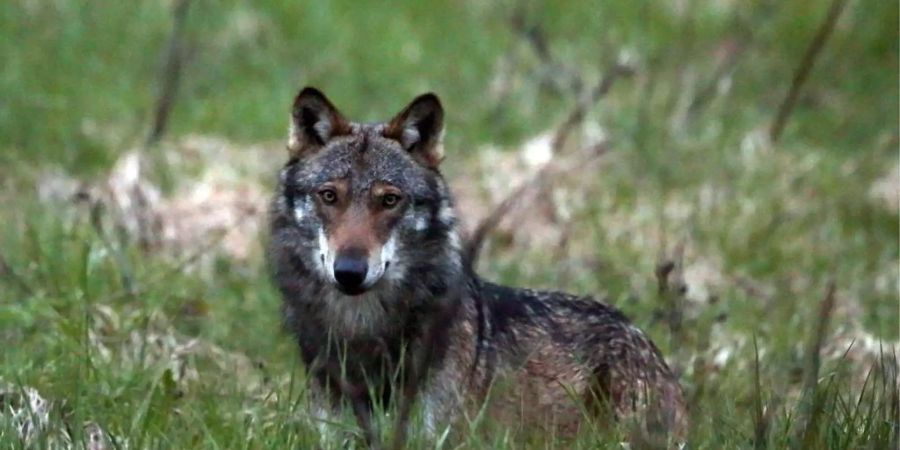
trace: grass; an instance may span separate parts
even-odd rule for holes
[[[554,182],[555,222],[538,218],[498,229],[481,260],[481,273],[505,283],[604,295],[648,331],[680,373],[691,405],[691,448],[897,448],[898,430],[898,203],[872,194],[874,187],[898,168],[897,3],[851,1],[814,69],[781,141],[771,145],[763,135],[789,85],[790,76],[828,6],[801,1],[767,2],[568,2],[563,9],[550,2],[432,2],[389,6],[336,1],[312,7],[271,2],[195,0],[190,8],[187,33],[190,51],[167,139],[152,151],[159,162],[149,177],[173,198],[214,169],[237,167],[237,178],[266,192],[282,159],[287,104],[301,84],[320,86],[351,118],[383,119],[421,91],[434,90],[444,98],[448,125],[446,175],[482,204],[522,178],[516,150],[532,137],[557,127],[575,100],[564,74],[574,73],[591,86],[615,60],[625,57],[636,69],[588,112],[586,132],[562,158],[576,159],[591,130],[603,129],[611,148],[596,164]],[[118,448],[307,448],[320,443],[317,425],[308,412],[296,347],[280,328],[278,295],[267,281],[259,238],[253,235],[247,257],[234,258],[217,245],[148,251],[112,226],[113,210],[95,210],[41,193],[62,179],[100,185],[119,157],[142,140],[149,123],[163,50],[171,25],[170,2],[33,2],[21,0],[0,4],[0,55],[0,202],[0,385],[0,447],[24,448],[10,411],[40,413],[22,402],[31,387],[50,403],[48,424],[28,445],[38,449],[86,439],[86,421],[98,424]],[[448,436],[442,448],[617,448],[622,430],[587,431],[570,443],[546,436],[521,436],[483,416],[474,430]],[[672,334],[653,273],[659,260],[682,242],[688,295],[681,304],[682,332]],[[541,58],[511,22],[516,13],[527,25],[539,24],[551,50],[553,65]],[[836,285],[835,307],[821,349],[810,345],[828,283]],[[219,136],[226,144],[196,158],[184,156],[191,135]],[[349,430],[327,442],[336,448],[354,430],[348,417],[329,428]],[[821,366],[809,384],[809,354],[821,351]],[[440,446],[412,430],[418,447]],[[723,65],[729,52],[738,52],[732,65]]]

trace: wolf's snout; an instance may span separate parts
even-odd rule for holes
[[[361,256],[349,255],[343,255],[336,258],[333,269],[334,277],[341,291],[349,295],[357,295],[363,292],[364,288],[364,283],[367,277],[368,271],[368,264],[366,258]]]

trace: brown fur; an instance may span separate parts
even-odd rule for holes
[[[272,209],[272,235],[269,251],[274,278],[283,295],[286,323],[296,336],[321,411],[332,411],[348,403],[372,446],[379,445],[370,417],[374,403],[396,404],[401,446],[413,400],[422,402],[427,427],[437,433],[445,426],[461,427],[463,417],[473,418],[483,407],[497,420],[524,431],[571,435],[588,425],[628,421],[640,434],[684,437],[686,417],[680,385],[654,344],[614,307],[594,298],[500,286],[480,279],[472,270],[462,250],[450,193],[437,167],[443,157],[441,142],[443,111],[436,96],[426,93],[386,123],[362,124],[347,122],[319,91],[307,88],[295,100],[289,143],[291,159],[282,172]],[[331,273],[329,262],[335,254],[357,258],[357,252],[368,254],[369,267],[383,268],[362,291],[348,291]],[[402,198],[388,207],[384,199],[390,193]]]

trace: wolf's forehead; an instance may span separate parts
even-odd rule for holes
[[[345,139],[334,143],[310,160],[298,175],[298,182],[318,184],[337,179],[347,179],[351,181],[354,188],[365,188],[376,182],[388,182],[404,189],[419,190],[427,187],[428,183],[425,171],[408,156],[396,143],[382,139],[365,141],[354,139]]]
[[[426,188],[426,177],[423,169],[416,164],[401,150],[390,148],[376,148],[369,149],[359,160],[357,164],[351,164],[347,173],[355,189],[363,189],[375,182],[387,182],[405,190],[418,191]]]

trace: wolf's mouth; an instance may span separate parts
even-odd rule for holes
[[[361,286],[352,288],[343,286],[338,283],[337,287],[339,291],[346,295],[351,296],[358,296],[364,293],[369,289]]]

